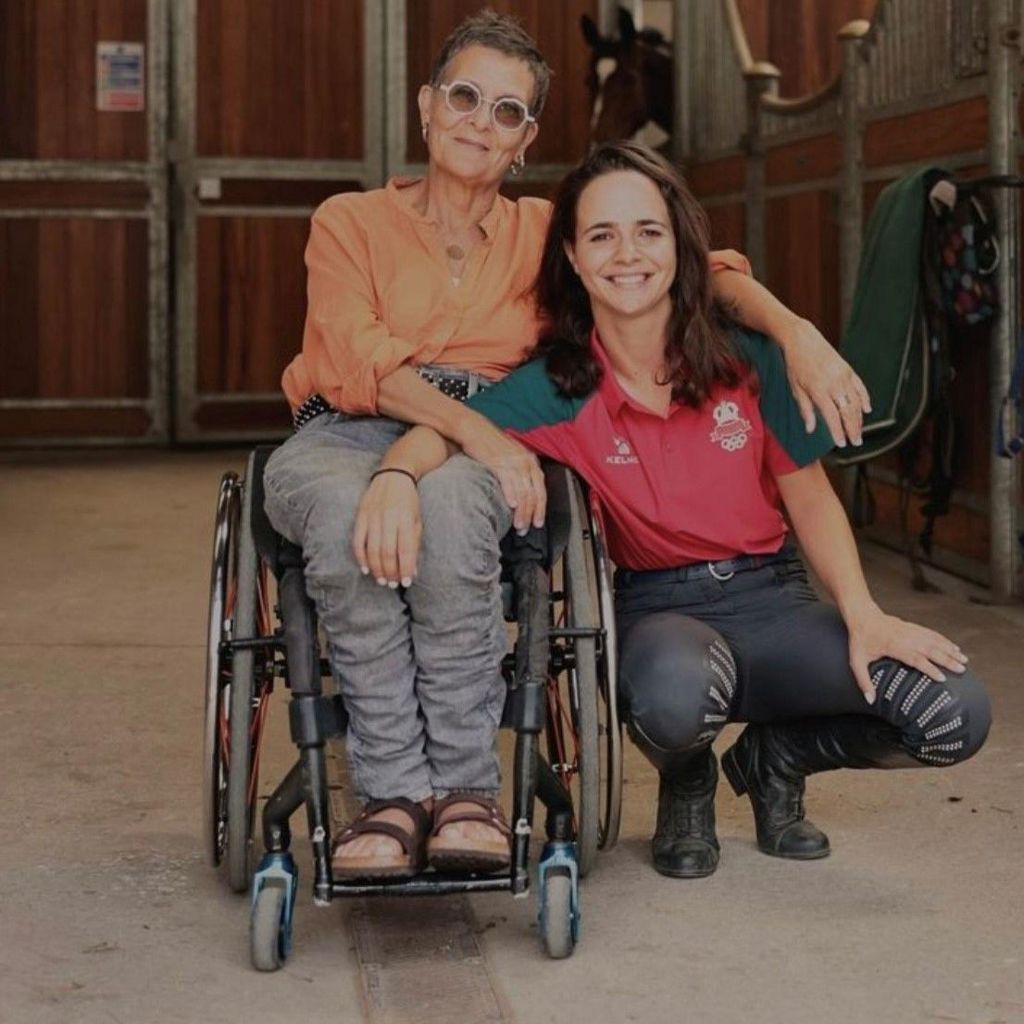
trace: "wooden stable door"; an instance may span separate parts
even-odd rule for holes
[[[0,0],[0,444],[164,440],[168,433],[166,379],[167,245],[165,132],[166,64],[164,0]]]
[[[453,27],[483,5],[477,0],[177,0],[175,23],[177,112],[175,149],[177,284],[176,436],[183,439],[280,437],[288,429],[288,411],[278,389],[281,372],[300,346],[305,308],[304,250],[310,213],[321,200],[338,191],[377,187],[393,174],[422,174],[424,155],[415,103],[418,87],[429,78],[430,62]],[[581,13],[597,14],[598,0],[569,0],[540,12],[535,3],[492,2],[494,10],[519,15],[556,70],[548,107],[526,174],[515,191],[544,193],[585,150],[587,137],[586,54],[578,26]]]
[[[288,411],[279,390],[280,373],[300,345],[305,308],[304,250],[310,213],[326,197],[337,192],[374,186],[381,180],[383,144],[379,60],[384,5],[373,0],[180,0],[175,6],[176,110],[174,157],[176,254],[176,436],[181,439],[278,437],[288,429]]]
[[[300,346],[305,309],[304,251],[310,214],[325,197],[340,191],[378,187],[392,174],[422,174],[425,154],[419,135],[415,93],[429,77],[431,60],[452,28],[483,5],[477,0],[0,0],[0,443],[281,438],[290,425],[279,387],[281,372]],[[613,5],[604,0],[566,0],[558,5],[497,0],[492,8],[521,17],[555,71],[539,137],[528,154],[527,172],[509,191],[547,193],[587,145],[586,51],[578,25],[582,13],[607,21]]]

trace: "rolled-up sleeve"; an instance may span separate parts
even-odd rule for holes
[[[732,249],[711,250],[708,257],[710,270],[716,272],[723,270],[733,270],[752,277],[752,268],[750,262],[744,254]]]
[[[376,414],[378,382],[413,357],[416,346],[392,334],[379,316],[376,292],[371,278],[365,225],[338,200],[329,200],[314,213],[305,256],[307,271],[307,312],[303,337],[301,366],[297,360],[285,372],[284,387],[293,405],[310,393],[319,393],[334,407],[350,414]]]

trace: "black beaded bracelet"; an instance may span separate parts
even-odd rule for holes
[[[413,482],[414,486],[418,486],[418,481],[415,475],[411,471],[396,467],[387,467],[379,469],[372,474],[370,478],[371,483],[376,477],[386,473],[398,473],[407,477]]]

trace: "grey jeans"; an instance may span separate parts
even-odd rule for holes
[[[415,801],[460,790],[495,795],[500,782],[494,741],[506,693],[499,665],[507,647],[501,610],[499,540],[511,526],[511,514],[496,479],[485,467],[460,454],[419,481],[423,533],[416,579],[408,588],[391,589],[360,573],[350,546],[358,504],[384,452],[405,432],[407,425],[384,417],[354,417],[328,412],[311,421],[272,454],[265,471],[266,512],[275,529],[304,550],[307,591],[315,602],[328,642],[331,667],[350,716],[346,745],[353,781],[362,800],[406,797]]]

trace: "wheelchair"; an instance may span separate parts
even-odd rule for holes
[[[536,797],[545,805],[545,839],[536,870],[538,932],[543,949],[552,959],[570,956],[580,935],[579,881],[592,869],[598,851],[612,848],[619,835],[623,750],[616,694],[616,652],[610,571],[598,508],[569,469],[546,463],[548,523],[520,538],[513,531],[502,544],[502,591],[506,622],[515,625],[516,640],[501,664],[508,691],[501,725],[515,730],[511,825],[513,833],[510,871],[501,875],[438,873],[430,869],[409,879],[336,881],[331,874],[331,827],[325,743],[345,733],[347,716],[341,696],[331,692],[331,674],[319,634],[315,607],[306,594],[301,550],[276,533],[263,512],[263,473],[272,446],[252,451],[243,479],[228,471],[221,480],[217,502],[210,587],[205,686],[203,830],[208,862],[221,870],[230,890],[250,893],[250,954],[256,970],[276,970],[290,953],[299,872],[290,850],[290,817],[304,805],[312,850],[314,906],[324,906],[341,897],[436,895],[506,890],[522,898],[530,889],[530,843]],[[254,870],[261,742],[271,694],[277,679],[291,691],[288,726],[299,757],[266,801],[260,816],[264,853]]]

